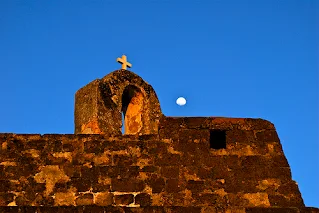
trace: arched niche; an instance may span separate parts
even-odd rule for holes
[[[75,134],[102,134],[117,135],[122,134],[122,112],[124,115],[125,134],[158,134],[158,128],[159,120],[162,114],[157,96],[153,88],[140,77],[134,73],[126,70],[117,70],[100,79],[94,81],[77,91],[75,98]]]
[[[124,90],[122,96],[122,109],[121,109],[124,116],[124,120],[122,120],[122,125],[124,125],[124,134],[136,134],[140,133],[142,129],[145,124],[145,123],[142,122],[149,119],[142,119],[142,116],[148,116],[143,114],[144,110],[145,112],[144,105],[144,95],[138,88],[134,86],[128,85]]]

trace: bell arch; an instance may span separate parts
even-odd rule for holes
[[[157,96],[153,88],[139,76],[134,73],[127,70],[117,70],[100,79],[94,81],[77,91],[75,99],[75,134],[102,134],[117,135],[122,134],[122,127],[124,124],[124,134],[158,134],[158,126],[160,118],[162,114]],[[124,116],[124,120],[122,123],[122,112]]]

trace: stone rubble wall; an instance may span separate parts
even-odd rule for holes
[[[100,135],[46,135],[0,134],[0,207],[0,212],[19,212],[25,208],[39,212],[58,212],[54,206],[58,206],[62,209],[67,208],[71,212],[90,212],[86,209],[95,208],[94,212],[214,212],[217,208],[227,212],[319,212],[315,209],[305,208],[297,183],[292,180],[290,168],[284,154],[274,126],[269,122],[259,119],[201,118],[178,118],[162,117],[158,135],[121,135],[112,137]],[[226,149],[210,149],[210,132],[213,128],[226,131]],[[267,208],[276,210],[264,211]],[[19,207],[3,207],[5,206],[21,206]]]

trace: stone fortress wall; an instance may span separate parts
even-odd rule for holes
[[[76,93],[75,119],[75,134],[68,135],[0,134],[0,212],[193,212],[197,213],[220,212],[275,212],[319,212],[316,208],[305,207],[303,200],[296,182],[292,180],[290,168],[273,124],[265,120],[244,118],[198,117],[167,117],[162,114],[156,94],[152,87],[135,74],[126,70],[118,70],[101,79],[95,80]],[[125,134],[121,133],[122,120],[120,115],[124,112]]]

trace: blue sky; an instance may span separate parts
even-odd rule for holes
[[[319,2],[315,0],[208,0],[140,0],[132,1],[100,0],[86,1],[74,0],[36,1],[0,0],[0,7],[0,132],[29,133],[73,133],[74,94],[80,88],[95,79],[100,78],[121,67],[115,59],[125,53],[133,66],[130,70],[136,73],[153,86],[158,95],[163,113],[168,116],[216,116],[264,118],[274,123],[292,170],[293,177],[298,183],[306,205],[319,207],[319,151],[318,74]],[[179,96],[185,96],[188,102],[183,108],[174,103]]]

